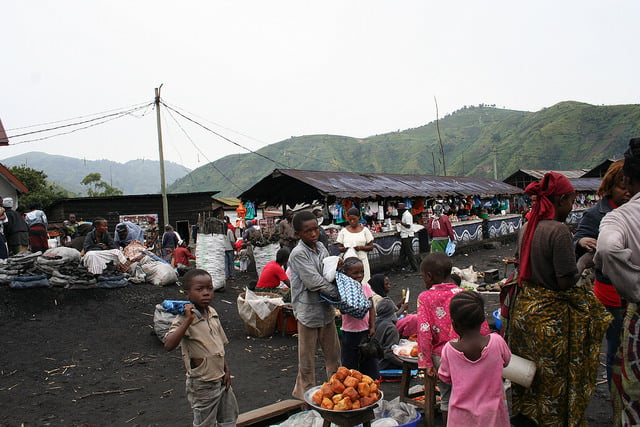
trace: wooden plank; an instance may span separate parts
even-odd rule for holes
[[[291,412],[296,412],[305,408],[306,407],[306,403],[300,400],[294,399],[290,399],[282,401],[240,414],[237,421],[237,427],[249,426],[268,419],[272,418]]]

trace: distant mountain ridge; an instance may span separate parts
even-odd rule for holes
[[[155,194],[160,193],[160,176],[159,161],[138,159],[120,163],[109,160],[87,160],[70,157],[39,152],[30,152],[0,160],[0,162],[7,167],[24,165],[31,168],[44,171],[47,176],[47,180],[61,186],[71,192],[80,195],[86,195],[86,187],[81,184],[82,179],[90,173],[97,172],[101,174],[102,180],[119,189],[125,194]],[[190,169],[173,162],[165,161],[165,172],[167,183],[171,183],[189,173]]]
[[[536,112],[509,110],[482,105],[463,108],[438,120],[444,149],[447,176],[466,176],[493,177],[495,156],[498,179],[502,180],[518,169],[549,169],[562,170],[590,168],[608,158],[621,158],[630,137],[640,136],[640,105],[597,106],[573,101],[566,101]],[[436,174],[444,175],[436,124],[432,122],[421,127],[383,134],[361,139],[334,135],[310,135],[290,138],[264,147],[256,152],[274,161],[250,153],[230,155],[198,168],[169,186],[171,192],[221,190],[220,196],[237,196],[276,168],[287,168],[336,171]]]

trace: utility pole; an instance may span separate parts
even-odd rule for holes
[[[464,153],[462,153],[462,176],[464,176],[465,172],[464,155]]]
[[[441,137],[439,126],[438,109],[437,100],[435,96],[434,95],[434,99],[436,110],[436,126],[438,137],[439,142],[442,161],[443,169],[443,176],[447,176],[445,160],[444,149]]]
[[[162,199],[163,213],[164,225],[169,224],[168,206],[166,190],[165,168],[164,161],[162,138],[161,124],[160,113],[160,92],[162,84],[157,88],[155,88],[155,102],[157,121],[157,127],[159,150],[160,173],[161,179],[161,189]]]
[[[494,144],[493,152],[494,151],[493,167],[494,173],[494,179],[496,180],[498,179],[497,164],[497,148]]]
[[[431,155],[432,153],[433,169],[433,174],[434,176],[437,175],[436,170],[435,156],[432,150]]]

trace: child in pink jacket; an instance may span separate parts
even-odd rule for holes
[[[449,311],[449,303],[454,296],[464,290],[456,285],[451,278],[452,263],[450,258],[442,252],[435,252],[427,255],[421,264],[420,269],[426,288],[418,297],[418,368],[426,370],[427,375],[436,378],[443,347],[446,343],[459,337],[453,328]],[[441,397],[441,410],[445,421],[451,387],[447,384],[438,380]],[[489,325],[484,320],[480,330],[483,335],[490,334]]]

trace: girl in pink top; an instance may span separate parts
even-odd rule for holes
[[[371,288],[366,282],[362,283],[364,275],[364,266],[361,260],[355,256],[345,259],[342,269],[344,274],[361,283],[364,294],[372,304],[367,315],[362,319],[358,319],[349,315],[342,314],[342,329],[341,352],[342,365],[350,369],[356,369],[374,379],[378,379],[379,375],[376,358],[366,357],[362,357],[358,346],[365,339],[374,335],[375,331],[375,309],[373,304],[371,298],[374,293]]]
[[[427,290],[419,294],[417,306],[418,328],[417,336],[418,346],[418,367],[426,370],[427,375],[436,378],[442,349],[448,341],[459,338],[452,325],[449,313],[449,303],[454,296],[464,290],[456,285],[451,278],[452,261],[444,252],[432,252],[425,257],[420,266],[421,273]],[[448,408],[450,389],[448,384],[439,382],[440,393],[442,398],[440,407],[445,421]],[[488,335],[490,331],[486,321],[482,324],[481,333]]]
[[[510,422],[504,396],[502,377],[503,368],[509,364],[511,357],[511,352],[503,338],[497,334],[483,335],[480,330],[485,318],[483,300],[477,292],[462,292],[453,297],[450,303],[450,309],[453,326],[460,338],[445,345],[442,352],[439,376],[442,381],[452,385],[447,422],[447,426],[510,426]]]

